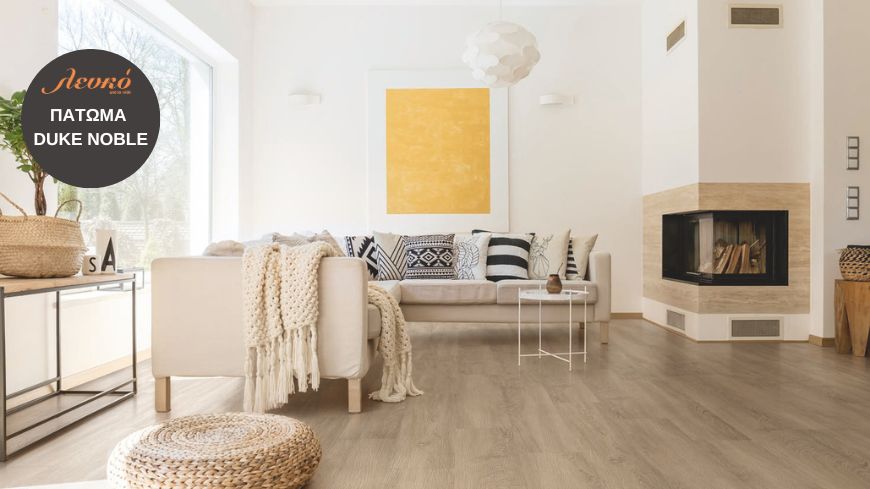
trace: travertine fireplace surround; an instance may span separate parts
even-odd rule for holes
[[[645,319],[700,341],[731,341],[729,321],[734,318],[773,318],[782,320],[782,340],[806,340],[808,336],[810,301],[810,189],[808,183],[697,183],[644,196],[643,313]],[[788,210],[788,286],[702,286],[662,278],[662,214],[709,210]],[[678,329],[667,326],[668,310],[685,315],[685,328]]]

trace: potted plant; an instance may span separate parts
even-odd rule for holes
[[[21,114],[25,95],[25,91],[19,91],[12,94],[10,98],[6,99],[0,96],[0,148],[10,151],[18,164],[17,168],[28,175],[35,187],[35,196],[34,205],[36,214],[42,216],[46,214],[46,200],[44,190],[44,182],[49,176],[33,158],[25,143],[21,120]]]

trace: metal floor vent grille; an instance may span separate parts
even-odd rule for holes
[[[666,318],[667,325],[680,330],[685,331],[685,315],[671,310],[667,310],[667,320]]]
[[[731,319],[731,336],[741,338],[777,338],[781,337],[781,319]]]

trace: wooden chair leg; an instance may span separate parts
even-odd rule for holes
[[[599,336],[600,334],[600,343],[605,344],[609,343],[609,322],[603,321],[599,323],[600,331]]]
[[[357,378],[358,379],[348,379],[348,413],[361,413],[362,395],[361,379]]]
[[[171,377],[160,377],[155,379],[155,411],[163,413],[171,411]]]

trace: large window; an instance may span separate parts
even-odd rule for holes
[[[59,0],[59,53],[90,48],[110,51],[125,57],[141,68],[154,87],[160,104],[161,120],[160,133],[153,154],[138,172],[123,182],[102,189],[86,189],[59,185],[59,201],[75,198],[83,201],[82,229],[88,245],[93,246],[97,228],[115,229],[118,237],[117,250],[119,267],[149,267],[152,259],[162,256],[177,256],[200,252],[209,241],[211,218],[210,214],[211,123],[211,67],[172,41],[115,0]]]

